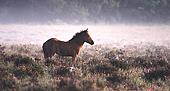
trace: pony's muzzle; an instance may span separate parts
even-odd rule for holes
[[[91,41],[90,44],[93,45],[94,43],[94,41]]]

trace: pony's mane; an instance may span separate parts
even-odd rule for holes
[[[77,38],[80,39],[78,37],[83,33],[88,31],[86,30],[82,30],[84,31],[78,32],[68,41],[70,41]]]

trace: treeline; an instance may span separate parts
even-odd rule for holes
[[[73,24],[86,23],[139,23],[169,23],[170,21],[170,0],[0,0],[0,23],[69,23]]]

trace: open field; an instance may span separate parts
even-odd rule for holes
[[[0,89],[4,91],[8,90],[25,91],[82,91],[110,91],[115,90],[122,91],[129,90],[158,91],[170,91],[170,41],[169,43],[170,37],[169,26],[112,26],[105,26],[101,27],[95,26],[88,26],[83,27],[71,26],[65,27],[53,26],[40,26],[36,25],[32,26],[14,25],[1,25],[0,28],[0,71]],[[41,46],[43,42],[49,38],[58,36],[56,37],[62,40],[66,40],[70,39],[73,35],[81,29],[86,29],[84,28],[88,27],[91,35],[95,42],[95,46],[92,46],[85,44],[81,50],[77,58],[77,63],[73,67],[71,63],[71,59],[66,57],[61,59],[56,55],[49,61],[47,62],[44,60]]]

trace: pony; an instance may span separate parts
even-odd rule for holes
[[[68,56],[72,57],[72,62],[75,63],[76,61],[75,62],[76,57],[78,54],[81,48],[85,42],[90,44],[93,45],[94,43],[94,42],[90,36],[88,32],[88,27],[87,29],[77,33],[69,40],[67,41],[63,41],[59,40],[56,38],[51,38],[44,43],[42,47],[43,48],[44,58],[46,59],[50,58],[56,54],[60,56]]]

